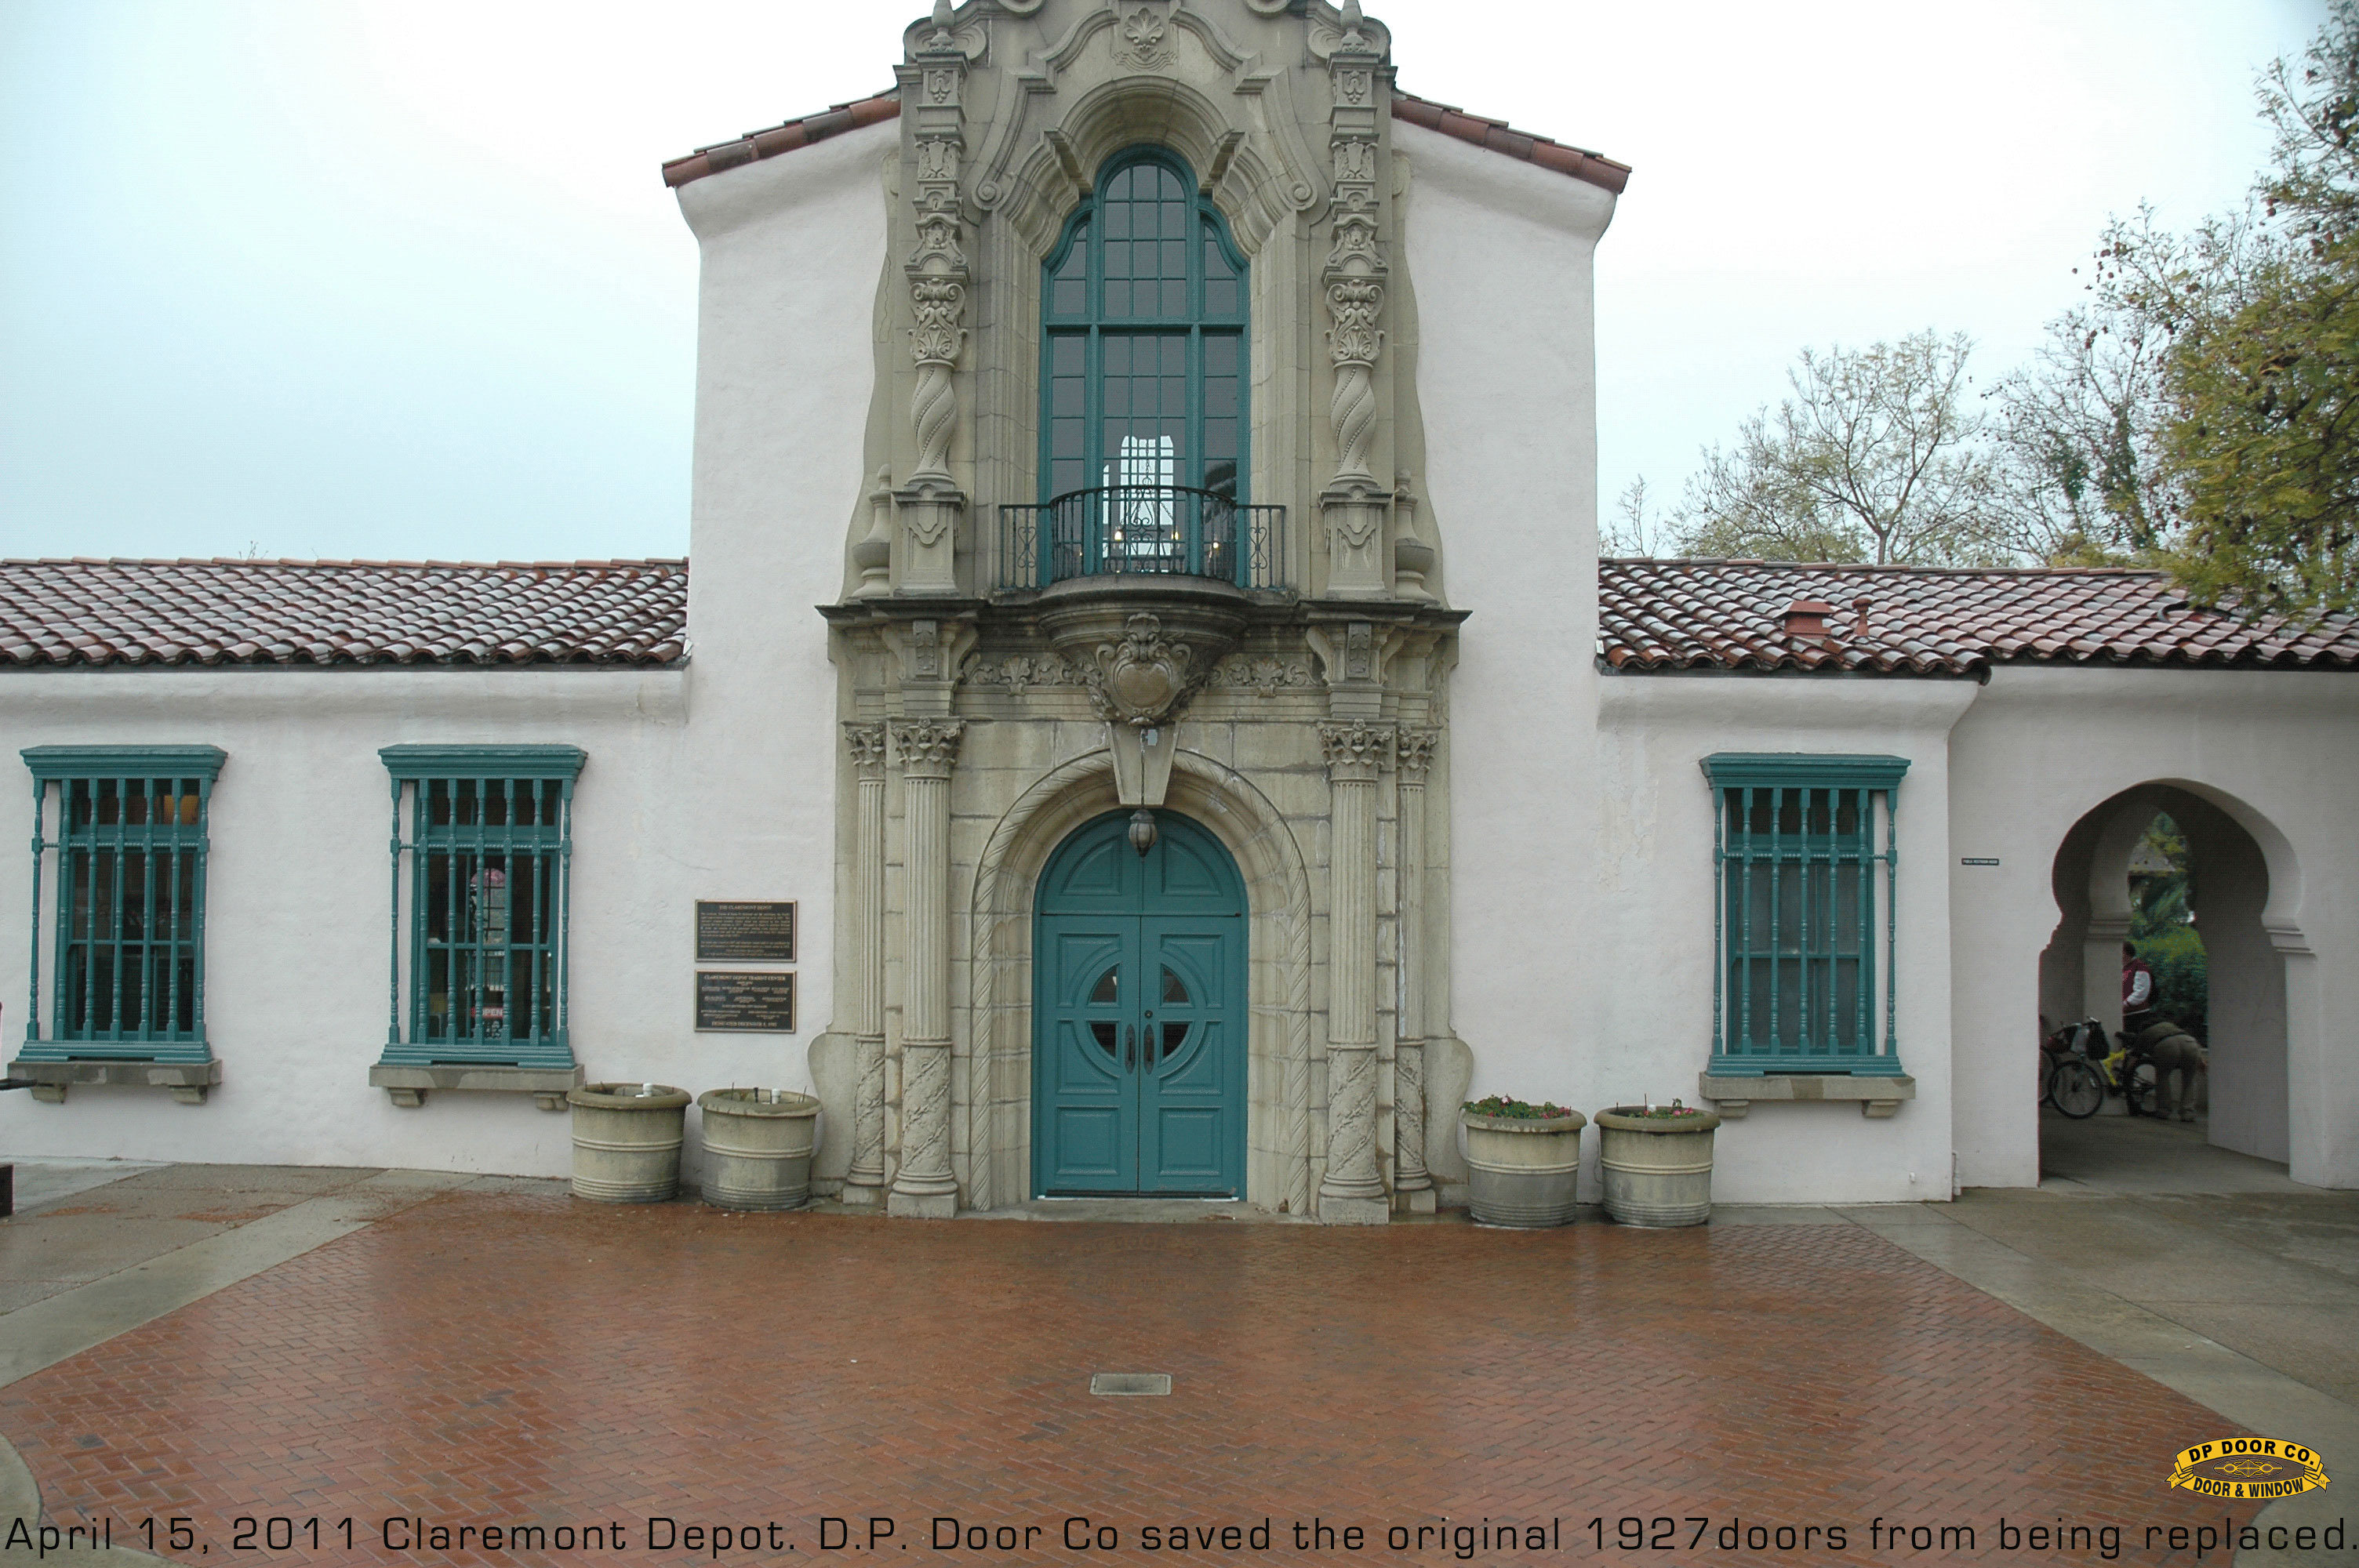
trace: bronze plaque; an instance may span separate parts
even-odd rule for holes
[[[701,971],[696,973],[696,1032],[767,1032],[792,1033],[794,1029],[794,973]]]
[[[796,902],[696,902],[696,961],[700,963],[730,962],[796,962]]]

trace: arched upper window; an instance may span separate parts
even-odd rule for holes
[[[1141,147],[1109,158],[1090,198],[1072,216],[1044,269],[1040,500],[1045,504],[1084,492],[1099,492],[1093,501],[1058,507],[1058,523],[1089,513],[1091,562],[1052,566],[1052,578],[1099,570],[1160,569],[1233,577],[1234,560],[1205,557],[1234,546],[1203,535],[1206,526],[1233,530],[1247,470],[1245,267],[1216,208],[1201,195],[1185,162],[1166,149]],[[1151,566],[1143,552],[1152,549],[1174,558]],[[1105,512],[1129,507],[1133,526]]]

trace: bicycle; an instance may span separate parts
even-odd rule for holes
[[[2121,1095],[2130,1115],[2159,1116],[2159,1087],[2153,1061],[2132,1049],[2126,1039],[2111,1050],[2103,1024],[2093,1019],[2057,1032],[2043,1043],[2043,1098],[2069,1119],[2083,1119],[2100,1110],[2108,1093]]]
[[[2041,1044],[2041,1098],[2070,1119],[2082,1119],[2093,1115],[2103,1106],[2107,1081],[2087,1056],[2087,1047],[2092,1039],[2103,1044],[2103,1028],[2092,1020],[2057,1032]]]

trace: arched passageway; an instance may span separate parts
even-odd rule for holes
[[[2086,813],[2067,834],[2053,858],[2052,884],[2060,917],[2039,963],[2039,999],[2044,1028],[2094,1017],[2111,1033],[2123,1027],[2123,946],[2135,937],[2148,962],[2161,957],[2166,985],[2156,1016],[2169,1016],[2208,1047],[2208,1097],[2198,1096],[2196,1127],[2205,1144],[2283,1164],[2289,1157],[2286,962],[2263,919],[2271,893],[2268,859],[2258,840],[2223,804],[2179,785],[2157,783],[2122,792]],[[2147,1137],[2119,1147],[2143,1160],[2166,1159],[2175,1141]],[[2077,1161],[2110,1145],[2071,1133]],[[2158,818],[2175,830],[2177,842],[2158,845]],[[2185,920],[2170,906],[2173,891],[2183,897]],[[2043,1110],[2043,1129],[2055,1126],[2053,1110]]]

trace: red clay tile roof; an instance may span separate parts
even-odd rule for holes
[[[1626,186],[1632,168],[1603,156],[1511,128],[1504,122],[1467,114],[1454,107],[1397,92],[1392,103],[1393,116],[1593,184],[1619,195]],[[788,152],[848,131],[899,115],[898,87],[869,98],[838,104],[826,111],[703,148],[662,165],[665,184],[676,188],[712,174]]]
[[[702,148],[686,157],[667,161],[662,167],[665,184],[675,188],[723,170],[790,151],[861,126],[897,117],[900,112],[898,87],[865,99],[834,105],[825,113],[808,115],[763,131],[748,133],[737,139]]]
[[[1397,92],[1391,107],[1394,117],[1568,175],[1618,195],[1625,189],[1632,168],[1597,154],[1512,128],[1504,122],[1469,114],[1453,107]]]
[[[687,562],[667,560],[480,564],[346,561],[13,559],[0,562],[0,668],[113,665],[666,665],[686,657]]]
[[[2308,633],[2269,619],[2250,624],[2229,611],[2192,609],[2166,574],[2116,569],[1961,569],[1703,560],[1605,559],[1600,563],[1599,656],[1614,670],[1635,674],[1688,670],[1854,672],[1945,676],[1978,675],[1999,663],[2350,670],[2359,667],[2359,622],[2335,615]],[[1832,606],[1824,639],[1788,637],[1783,617],[1799,600]]]

